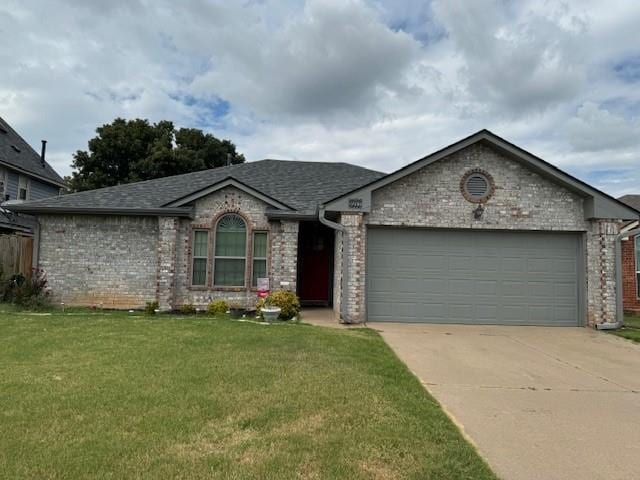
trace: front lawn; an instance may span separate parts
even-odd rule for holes
[[[640,316],[625,315],[625,322],[623,327],[619,329],[611,332],[617,335],[640,343]]]
[[[258,325],[204,317],[144,316],[121,313],[74,313],[42,315],[5,311],[0,304],[0,478],[185,478],[249,478],[272,479],[305,478],[349,479],[368,478],[465,479],[495,479],[492,473],[432,399],[376,333],[368,329],[340,330],[297,324]]]

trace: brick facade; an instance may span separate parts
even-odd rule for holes
[[[41,245],[39,263],[47,272],[55,301],[69,305],[102,306],[106,308],[139,308],[151,301],[158,301],[161,310],[175,309],[188,302],[203,308],[213,299],[224,298],[250,307],[256,303],[256,290],[251,287],[252,245],[252,231],[265,231],[268,235],[267,267],[271,288],[296,289],[297,269],[298,221],[269,221],[266,215],[267,204],[233,187],[227,187],[194,202],[194,219],[170,217],[97,216],[89,215],[49,215],[39,217],[42,227]],[[214,287],[212,268],[214,230],[217,221],[224,213],[237,213],[245,219],[248,231],[245,287]],[[191,286],[191,242],[194,228],[208,230],[210,242],[207,282],[205,286]]]
[[[541,176],[517,162],[482,144],[476,144],[421,169],[373,192],[371,211],[358,222],[344,215],[342,221],[349,230],[351,237],[356,238],[356,245],[349,247],[358,258],[365,259],[366,225],[378,225],[410,227],[533,230],[582,232],[586,242],[585,275],[587,286],[587,321],[589,325],[615,321],[615,272],[614,241],[620,225],[617,221],[588,221],[584,219],[583,198]],[[466,200],[460,189],[460,179],[469,171],[475,169],[485,171],[493,178],[495,185],[494,193],[484,206],[485,210],[480,219],[475,219],[473,213],[477,205]],[[366,262],[353,260],[356,275],[352,275],[347,297],[348,311],[352,321],[366,320],[364,294],[365,290]]]
[[[72,215],[41,215],[38,219],[41,225],[39,259],[39,266],[46,271],[54,302],[68,305],[99,306],[106,308],[130,308],[139,307],[156,298],[158,271],[158,253],[159,223],[156,217]]]
[[[623,283],[623,303],[625,311],[640,314],[640,298],[638,294],[637,277],[637,270],[635,242],[638,241],[635,237],[630,237],[621,242],[622,263]]]
[[[193,202],[194,218],[73,215],[40,215],[41,230],[40,265],[47,271],[55,299],[70,304],[123,308],[142,307],[146,302],[156,300],[162,309],[174,309],[187,302],[203,308],[214,298],[223,298],[250,306],[256,301],[256,291],[251,287],[252,249],[252,233],[260,230],[268,233],[268,250],[267,268],[271,289],[286,288],[296,291],[298,256],[298,221],[270,221],[267,216],[268,204],[230,185]],[[567,231],[581,233],[585,246],[584,257],[586,292],[586,320],[589,325],[616,321],[616,300],[614,242],[621,223],[616,219],[592,221],[585,220],[583,198],[541,176],[517,162],[482,144],[476,144],[372,192],[371,213],[342,213],[337,221],[345,227],[348,238],[348,251],[343,251],[342,234],[337,232],[335,246],[334,309],[337,313],[345,310],[345,321],[358,322],[366,320],[366,230],[368,225],[466,229]],[[226,213],[237,213],[248,224],[245,287],[213,287],[213,244],[216,221]],[[480,169],[492,177],[495,187],[481,218],[475,219],[472,211],[478,206],[464,198],[460,189],[460,179],[472,169]],[[206,286],[191,286],[192,242],[194,228],[209,231],[208,268]],[[342,277],[342,255],[348,258],[348,284]],[[624,258],[626,268],[633,263],[627,251]],[[623,242],[625,248],[632,242]]]

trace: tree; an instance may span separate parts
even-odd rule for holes
[[[176,129],[171,121],[161,121],[151,125],[147,119],[126,120],[118,117],[112,123],[96,128],[97,136],[88,141],[88,151],[78,150],[74,155],[72,176],[66,179],[72,191],[80,191],[157,178],[213,168],[226,165],[229,161],[233,164],[243,163],[245,159],[242,154],[237,153],[235,145],[229,140],[221,140],[210,134],[198,129],[188,128]]]

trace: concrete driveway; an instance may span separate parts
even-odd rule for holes
[[[369,325],[380,332],[387,342],[416,375],[476,446],[499,476],[506,480],[629,479],[640,477],[640,346],[605,333],[582,328],[458,326],[375,323]]]

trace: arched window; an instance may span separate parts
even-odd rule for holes
[[[245,222],[239,215],[233,214],[227,214],[220,218],[217,224],[215,232],[214,275],[214,286],[234,286],[241,287],[245,286],[246,258],[247,226]]]

